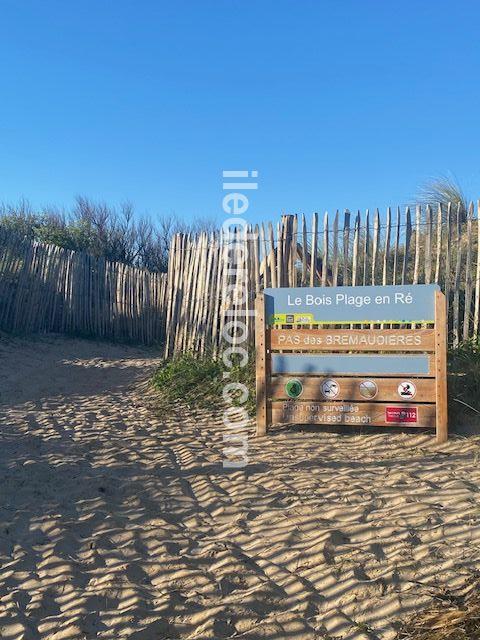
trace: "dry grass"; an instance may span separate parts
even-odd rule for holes
[[[399,639],[420,640],[480,640],[480,579],[476,578],[464,589],[462,594],[458,595],[447,592],[436,597],[437,604],[415,616],[402,630],[399,635]]]

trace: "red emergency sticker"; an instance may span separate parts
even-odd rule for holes
[[[416,423],[418,419],[418,407],[386,407],[386,413],[385,417],[387,423]]]

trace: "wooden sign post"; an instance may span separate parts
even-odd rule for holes
[[[256,316],[257,436],[265,435],[270,424],[305,424],[395,426],[435,428],[438,443],[448,439],[447,414],[446,320],[445,297],[436,285],[337,287],[267,289],[256,298]]]

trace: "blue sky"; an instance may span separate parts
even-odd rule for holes
[[[115,0],[37,1],[0,0],[0,152],[1,201],[15,201],[24,196],[36,206],[47,204],[70,206],[78,193],[115,204],[129,199],[141,214],[173,214],[186,220],[202,217],[222,219],[221,169],[257,169],[260,175],[258,192],[252,197],[250,220],[275,219],[279,213],[384,207],[409,202],[422,181],[438,173],[452,171],[472,197],[480,197],[480,91],[479,2],[435,2],[269,0],[164,2]]]

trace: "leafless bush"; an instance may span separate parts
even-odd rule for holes
[[[0,224],[23,236],[58,245],[69,249],[86,251],[96,256],[102,256],[109,260],[121,262],[153,271],[166,271],[168,263],[168,251],[172,235],[179,232],[196,234],[202,231],[212,232],[216,229],[215,224],[210,220],[199,219],[189,225],[174,216],[160,216],[154,222],[151,218],[137,216],[131,203],[125,202],[118,208],[80,196],[71,211],[60,210],[54,207],[46,207],[36,212],[27,201],[23,200],[14,205],[4,204],[0,206]]]

